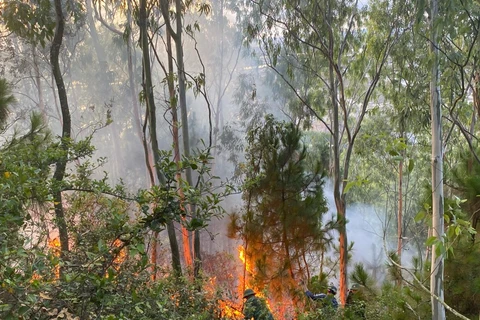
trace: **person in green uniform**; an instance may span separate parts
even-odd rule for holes
[[[273,316],[266,304],[265,300],[258,298],[254,290],[249,288],[245,290],[243,298],[246,299],[244,306],[243,313],[245,320],[274,320]]]
[[[348,291],[346,302],[346,313],[349,319],[366,319],[366,309],[364,287],[356,283],[354,283]]]

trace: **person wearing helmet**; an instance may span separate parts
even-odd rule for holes
[[[366,307],[363,286],[359,285],[361,284],[354,283],[350,288],[347,295],[346,304],[347,309],[346,314],[350,316],[350,318],[355,319],[366,319]]]
[[[330,306],[337,310],[338,306],[338,303],[335,297],[335,296],[337,292],[337,288],[336,287],[332,285],[328,287],[326,295],[325,293],[319,293],[315,294],[308,290],[308,289],[304,283],[302,282],[303,286],[304,284],[305,293],[309,298],[315,301],[321,300],[325,306]]]
[[[246,299],[243,310],[244,318],[246,320],[274,320],[273,316],[267,306],[265,301],[257,297],[255,291],[249,288],[244,291],[243,299]]]

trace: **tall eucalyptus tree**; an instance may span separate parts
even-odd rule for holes
[[[176,177],[177,181],[179,195],[183,202],[185,198],[182,185],[181,164],[181,150],[179,130],[181,126],[181,123],[178,118],[178,96],[175,88],[174,53],[172,43],[173,38],[172,35],[172,31],[170,13],[166,2],[161,2],[161,8],[162,14],[167,25],[164,42],[166,43],[167,64],[166,68],[162,65],[165,74],[168,91],[168,104],[172,118],[172,122],[173,154],[177,169]],[[189,232],[186,230],[185,226],[181,226],[183,250],[183,255],[187,268],[192,268],[193,264],[192,253],[191,253]],[[182,204],[183,210],[187,209]]]
[[[177,76],[178,85],[177,86],[178,94],[171,101],[176,109],[178,100],[178,104],[181,120],[180,125],[181,125],[183,148],[183,156],[187,158],[191,157],[190,135],[187,102],[186,96],[187,88],[187,73],[185,69],[184,46],[184,39],[185,29],[199,28],[184,25],[185,16],[192,3],[188,3],[181,0],[174,0],[172,4],[174,9],[171,12],[168,0],[162,0],[160,4],[162,12],[166,25],[168,37],[174,40],[175,48],[175,57],[173,57],[173,52],[167,48],[168,59],[176,62]],[[195,278],[199,275],[202,263],[201,251],[200,232],[196,228],[193,232],[193,251],[194,255],[193,268]],[[192,168],[186,166],[185,171],[185,177],[186,183],[190,186],[194,186],[194,182],[192,176]],[[211,10],[209,4],[204,3],[199,5],[197,9],[200,14],[208,14]],[[183,208],[189,211],[193,220],[196,220],[196,207],[195,203],[190,203],[189,208]],[[197,82],[197,90],[204,85],[205,74],[203,72]],[[170,65],[168,77],[173,79],[171,72]],[[190,254],[185,252],[187,258]],[[174,117],[176,112],[173,111]],[[185,245],[189,244],[184,241]]]
[[[141,0],[139,4],[139,14],[140,40],[143,55],[142,58],[142,64],[144,76],[143,89],[147,106],[147,115],[149,122],[150,141],[155,164],[156,176],[160,184],[165,184],[165,178],[158,165],[160,162],[160,157],[158,145],[156,118],[156,112],[154,96],[150,62],[150,48],[148,32],[148,25],[147,4],[147,0]],[[170,246],[172,257],[172,266],[174,271],[179,275],[182,273],[179,250],[175,232],[174,223],[170,220],[167,224],[167,230],[169,237]]]
[[[431,103],[432,155],[432,236],[442,240],[444,233],[444,208],[443,177],[443,149],[442,126],[442,120],[440,88],[439,83],[440,80],[438,40],[438,0],[431,0],[430,25],[430,49],[433,59],[431,70],[430,99]],[[445,308],[441,303],[444,299],[444,290],[443,286],[444,272],[444,259],[443,254],[440,250],[436,250],[437,245],[433,245],[432,250],[430,288],[432,295],[431,301],[432,305],[432,320],[438,320],[445,319]]]
[[[62,74],[59,63],[59,55],[64,35],[65,21],[62,2],[61,0],[55,0],[54,4],[56,16],[56,24],[55,31],[50,50],[50,62],[52,66],[52,71],[57,87],[57,91],[59,98],[61,108],[62,120],[62,127],[61,146],[64,151],[64,155],[56,162],[56,167],[54,172],[53,179],[60,185],[65,175],[69,142],[71,135],[71,119],[66,90]],[[59,230],[59,234],[62,256],[69,250],[69,240],[67,226],[65,219],[62,197],[62,190],[57,186],[58,190],[54,191],[54,203],[56,222]]]

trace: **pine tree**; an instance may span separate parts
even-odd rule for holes
[[[245,171],[244,196],[245,207],[238,235],[245,241],[245,250],[246,256],[253,266],[251,282],[255,287],[268,287],[270,292],[280,295],[290,292],[296,282],[308,274],[307,256],[324,248],[330,239],[322,220],[322,216],[327,210],[323,192],[322,168],[318,165],[311,171],[307,170],[307,151],[301,140],[303,135],[295,124],[276,121],[272,115],[268,115],[263,123],[249,131],[247,137],[248,142]]]

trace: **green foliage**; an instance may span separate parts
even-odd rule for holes
[[[343,309],[339,309],[334,312],[321,308],[317,308],[300,314],[298,319],[339,319],[358,320],[363,319],[386,320],[393,319],[397,320],[420,319],[425,319],[431,316],[430,311],[430,296],[426,293],[417,287],[408,285],[401,287],[396,286],[387,281],[379,288],[360,285],[358,291],[347,300],[348,305]],[[353,281],[361,280],[363,276],[356,274],[361,268],[361,266],[357,266],[351,277]],[[371,279],[365,282],[372,284]]]
[[[3,255],[5,264],[16,260],[16,267],[22,268],[23,272],[9,268],[0,267],[3,277],[0,294],[2,308],[0,312],[2,319],[48,319],[61,317],[61,313],[72,318],[125,319],[207,319],[217,319],[220,312],[217,307],[215,294],[197,289],[206,283],[201,282],[194,284],[189,281],[167,277],[154,282],[150,281],[150,272],[140,258],[145,256],[145,251],[138,246],[144,242],[139,238],[122,248],[130,253],[120,262],[112,262],[115,245],[105,243],[94,245],[94,235],[88,235],[86,240],[78,243],[71,255],[76,258],[67,263],[65,279],[61,281],[54,278],[55,263],[59,263],[52,252],[41,260],[40,251],[29,250],[30,254],[36,253],[37,257],[30,268],[26,268],[29,257],[24,251],[18,250],[9,256]],[[102,231],[112,230],[95,225],[89,230],[103,238]]]
[[[38,1],[25,2],[21,1],[7,1],[1,15],[3,21],[8,29],[15,33],[20,37],[45,46],[46,42],[53,38],[55,25],[55,19],[54,10],[52,7],[52,2],[48,0],[42,0]]]
[[[310,290],[312,292],[327,292],[328,286],[329,286],[327,274],[323,273],[319,276],[319,275],[312,276],[307,286]]]
[[[1,19],[6,28],[20,37],[35,44],[39,44],[43,47],[53,38],[56,24],[55,10],[53,6],[53,2],[48,0],[40,0],[30,1],[14,0],[12,1],[6,1],[2,6],[2,10],[0,14]],[[65,5],[65,11],[67,15],[72,17],[75,24],[81,23],[84,17],[83,8],[80,2],[76,1],[67,1]]]
[[[1,78],[0,79],[0,129],[3,129],[3,127],[7,119],[9,111],[9,107],[15,102],[15,98],[14,97],[11,93],[11,89],[9,85],[5,79]]]
[[[388,273],[389,279],[397,283],[400,281],[403,281],[402,272],[398,265],[401,265],[399,258],[396,252],[392,251],[389,252],[389,257],[392,261],[396,263],[397,264],[389,263],[388,266]]]
[[[350,280],[354,283],[361,285],[365,288],[371,290],[374,284],[374,279],[372,279],[370,274],[366,271],[364,265],[360,263],[356,263],[353,268],[349,276]]]
[[[11,182],[26,189],[15,190],[19,196],[16,211],[1,216],[0,233],[1,240],[0,255],[1,260],[0,269],[0,318],[5,319],[49,319],[53,317],[115,319],[158,319],[158,317],[172,319],[214,319],[221,313],[217,308],[215,292],[197,290],[206,283],[193,283],[169,277],[152,283],[149,261],[145,246],[145,235],[151,229],[142,220],[132,220],[131,202],[121,199],[117,188],[106,189],[105,184],[102,188],[70,193],[64,199],[69,204],[66,208],[66,218],[72,243],[65,260],[60,259],[56,247],[48,247],[52,234],[43,226],[51,220],[47,212],[40,210],[41,215],[26,219],[26,214],[34,209],[33,204],[20,197],[34,186],[44,185],[45,177],[38,176],[42,171],[29,170],[24,161],[23,171],[3,171],[1,196],[5,196]],[[171,205],[161,192],[155,190],[151,193],[163,199],[154,198],[159,202]],[[36,160],[43,159],[41,155],[48,155],[49,148],[41,152],[37,149],[37,157],[29,157]],[[28,143],[24,146],[20,155],[28,156],[27,150],[36,145]],[[25,230],[33,230],[35,237],[27,239],[24,235]],[[58,266],[63,267],[63,278],[58,279]],[[27,182],[9,181],[22,177],[28,178]],[[11,144],[9,151],[18,151],[18,146]],[[85,187],[101,185],[95,183],[79,184]],[[218,205],[218,198],[204,200]],[[12,224],[17,225],[18,233],[12,228]],[[113,196],[103,194],[109,190]],[[14,170],[10,165],[4,169]],[[188,166],[195,162],[189,159]],[[83,175],[81,180],[90,180]],[[48,188],[43,191],[48,196]],[[201,227],[195,224],[192,229]],[[205,218],[206,212],[200,217]],[[40,200],[46,201],[48,197]]]
[[[42,203],[51,199],[50,193],[47,185],[44,181],[48,178],[50,171],[50,166],[53,162],[52,155],[54,151],[50,147],[51,138],[50,133],[42,124],[38,122],[38,115],[34,114],[30,117],[31,123],[30,129],[26,134],[16,133],[0,148],[0,209],[6,227],[11,227],[10,231],[5,235],[14,234],[19,227],[23,225],[25,219],[30,219],[30,214],[26,209],[31,205],[37,203]]]
[[[107,174],[99,179],[92,179],[106,159],[91,160],[94,151],[90,138],[77,142],[67,139],[68,151],[63,148],[58,140],[53,138],[37,114],[30,117],[30,126],[25,131],[18,127],[0,148],[0,278],[0,319],[98,318],[104,319],[215,319],[219,314],[215,292],[198,290],[206,284],[201,280],[197,283],[164,278],[156,282],[151,281],[152,269],[145,244],[147,235],[151,230],[161,230],[168,221],[180,221],[186,214],[181,205],[196,204],[197,218],[184,222],[190,230],[197,230],[206,226],[211,218],[222,216],[221,200],[231,190],[225,185],[221,193],[212,189],[217,178],[210,176],[210,157],[208,152],[196,152],[194,156],[182,159],[180,170],[173,161],[171,152],[162,152],[161,168],[169,179],[166,187],[155,187],[149,190],[141,190],[136,197],[128,195],[123,185],[109,186]],[[65,215],[70,241],[70,250],[60,257],[57,230],[50,230],[55,221],[52,212],[53,191],[63,192]],[[52,179],[52,166],[59,158],[66,159],[69,165],[65,178],[60,184]],[[176,177],[187,168],[193,169],[200,178],[194,187]],[[178,184],[184,187],[184,198],[180,197],[177,191]],[[58,273],[61,266],[62,278]]]
[[[480,216],[478,209],[480,206],[480,182],[479,176],[480,172],[480,164],[475,160],[473,155],[470,150],[464,150],[460,149],[458,153],[458,157],[455,163],[452,163],[452,168],[446,172],[449,172],[448,178],[452,185],[453,192],[457,195],[457,199],[464,199],[460,202],[457,202],[458,200],[451,205],[458,210],[459,206],[465,213],[464,219],[469,219],[472,223],[473,227],[479,226]],[[472,241],[478,237],[474,234],[472,234]],[[476,148],[473,152],[479,152]]]
[[[429,304],[430,302],[428,294],[423,294],[417,289],[412,290],[412,288],[407,286],[400,288],[387,283],[381,287],[381,293],[367,300],[365,305],[366,317],[368,319],[382,320],[393,319],[399,320],[416,319],[424,319],[430,316]],[[359,318],[352,317],[352,319],[357,319]]]
[[[446,198],[444,201],[444,214],[445,232],[441,238],[435,236],[431,236],[426,239],[425,245],[429,247],[434,247],[437,255],[445,255],[445,257],[454,256],[454,243],[457,242],[463,238],[473,238],[477,232],[472,226],[471,222],[465,219],[465,213],[462,209],[462,204],[468,201],[455,196],[452,198]],[[429,203],[424,203],[424,210],[420,211],[415,217],[415,221],[419,222],[427,218],[429,219],[424,223],[431,224],[431,207]]]
[[[454,244],[454,256],[449,257],[445,263],[445,298],[447,303],[462,314],[468,317],[476,318],[480,312],[480,308],[475,298],[480,292],[480,277],[477,271],[480,266],[480,245],[474,244],[467,238]]]
[[[298,317],[299,320],[306,320],[325,319],[344,319],[340,312],[331,308],[316,308],[314,310],[300,314]]]

